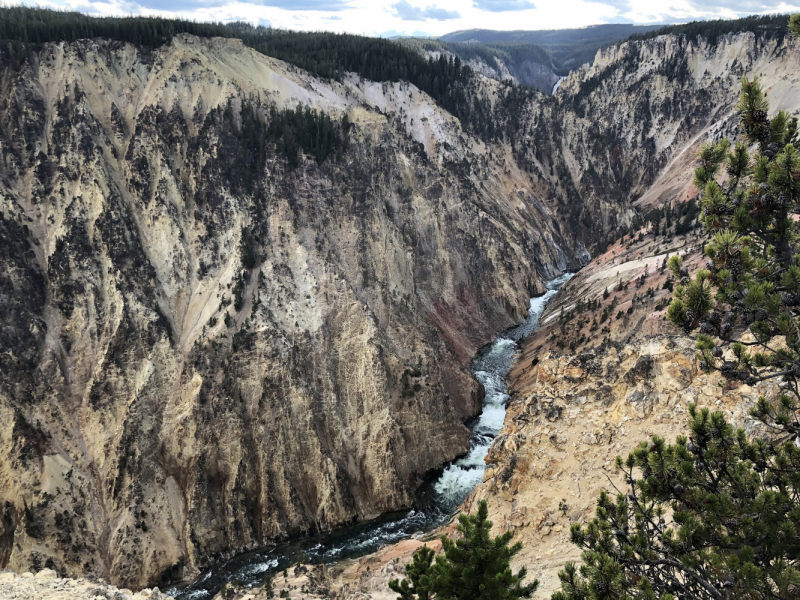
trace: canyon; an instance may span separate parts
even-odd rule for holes
[[[325,531],[410,505],[425,474],[468,451],[469,431],[463,422],[480,411],[483,389],[467,370],[477,350],[526,317],[530,297],[543,294],[546,280],[580,269],[542,318],[545,327],[527,340],[508,379],[512,397],[503,429],[489,450],[485,475],[462,509],[487,498],[497,531],[515,529],[526,550],[520,557],[543,582],[541,598],[553,591],[559,566],[578,555],[567,539],[569,523],[589,517],[609,460],[652,432],[674,436],[689,399],[727,407],[742,422],[756,390],[725,390],[694,366],[690,343],[670,331],[654,306],[668,295],[656,273],[668,254],[695,251],[695,235],[620,243],[619,235],[637,231],[639,215],[666,202],[691,199],[692,157],[701,141],[734,131],[733,109],[741,76],[761,76],[773,109],[800,110],[797,41],[738,32],[710,42],[673,34],[615,45],[563,80],[554,97],[532,92],[513,118],[517,124],[508,139],[481,139],[411,84],[348,78],[325,81],[231,40],[180,35],[156,50],[105,40],[43,44],[19,67],[5,59],[0,76],[0,183],[0,304],[2,308],[0,417],[0,565],[19,571],[47,569],[72,578],[90,572],[119,586],[138,589],[194,577],[216,560],[269,543]],[[346,148],[321,162],[302,155],[295,169],[272,146],[256,157],[247,143],[246,121],[299,103],[352,123]],[[320,590],[318,597],[390,598],[385,585],[422,541],[411,540],[332,569],[302,567],[285,586]],[[604,349],[588,349],[589,323],[573,352],[553,347],[560,311],[646,273],[655,292],[642,302],[622,288],[601,302],[633,310],[610,327]],[[475,93],[501,111],[504,84],[478,75]]]

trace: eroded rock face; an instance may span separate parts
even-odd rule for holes
[[[524,317],[530,296],[544,290],[541,277],[585,262],[584,243],[532,195],[533,181],[501,152],[465,135],[458,122],[413,87],[360,81],[326,83],[228,40],[204,40],[182,35],[162,49],[146,52],[125,44],[92,41],[45,46],[19,68],[2,65],[0,217],[0,456],[0,563],[21,570],[49,567],[65,574],[93,573],[132,589],[194,574],[215,557],[274,540],[318,531],[409,505],[421,474],[466,451],[469,433],[461,421],[480,409],[481,390],[465,368],[477,348]],[[350,146],[320,164],[305,156],[294,171],[272,145],[257,147],[248,128],[271,104],[293,108],[298,101],[351,121]]]
[[[742,427],[750,434],[765,433],[747,413],[761,394],[773,399],[779,392],[775,383],[763,383],[754,388],[699,372],[691,339],[680,335],[642,336],[627,344],[612,345],[573,356],[543,350],[538,365],[525,372],[510,375],[512,397],[503,428],[490,448],[483,480],[462,505],[463,512],[475,512],[479,500],[487,500],[494,536],[510,530],[523,547],[511,566],[528,568],[530,579],[537,578],[542,582],[534,598],[545,600],[560,586],[557,574],[567,561],[580,562],[580,550],[570,542],[570,526],[593,518],[600,490],[626,489],[624,481],[615,467],[615,456],[625,456],[641,442],[656,434],[672,442],[677,435],[686,434],[689,403],[725,412],[733,426]],[[422,541],[407,540],[363,558],[336,565],[325,571],[324,595],[308,584],[307,573],[304,578],[275,576],[275,589],[292,589],[294,599],[305,583],[309,598],[393,600],[387,581],[404,576],[404,568]],[[267,590],[231,590],[231,597],[237,600],[267,598]],[[455,535],[453,523],[429,535]]]
[[[619,199],[649,206],[674,200],[691,185],[692,168],[683,168],[676,178],[674,167],[690,164],[701,139],[735,135],[738,127],[734,108],[739,95],[741,77],[759,76],[766,87],[773,112],[782,109],[792,112],[800,111],[800,76],[794,66],[800,58],[800,45],[795,39],[768,39],[749,33],[728,34],[712,45],[702,38],[689,39],[684,36],[667,35],[644,41],[622,43],[598,52],[594,62],[571,73],[560,85],[554,103],[536,102],[529,104],[514,144],[521,163],[529,165],[549,192],[543,195],[548,206],[553,205],[563,214],[569,214],[578,230],[613,231],[630,223],[613,207]]]
[[[613,344],[573,356],[543,350],[536,367],[512,373],[510,389],[512,396],[503,429],[488,452],[485,478],[465,502],[464,510],[473,510],[478,501],[486,498],[496,533],[514,529],[516,540],[523,542],[523,550],[516,560],[543,582],[536,598],[548,598],[559,586],[557,573],[567,561],[580,561],[580,550],[570,543],[570,524],[592,519],[600,490],[626,489],[624,481],[615,467],[615,456],[625,457],[641,442],[657,434],[670,442],[687,431],[688,407],[690,403],[723,411],[735,427],[744,427],[748,434],[764,434],[763,428],[747,413],[761,395],[774,399],[780,394],[777,385],[768,382],[751,387],[699,372],[691,338],[679,335],[642,336],[625,344]]]
[[[459,123],[412,86],[364,81],[324,82],[228,40],[204,40],[180,35],[164,48],[146,52],[128,45],[95,41],[43,46],[18,71],[4,62],[0,74],[0,373],[0,566],[55,569],[64,574],[93,573],[132,589],[192,575],[216,557],[273,540],[329,528],[410,504],[419,475],[466,450],[468,433],[461,420],[480,409],[480,389],[464,367],[479,346],[524,316],[530,296],[544,291],[542,280],[589,261],[588,247],[633,217],[627,202],[647,190],[661,168],[722,115],[706,105],[733,106],[739,73],[784,71],[775,81],[777,97],[788,98],[796,73],[796,46],[766,46],[746,35],[705,50],[682,40],[650,41],[632,80],[628,55],[614,49],[600,57],[607,84],[581,91],[596,73],[584,70],[565,82],[555,100],[536,95],[515,118],[520,125],[511,144],[489,145],[464,133]],[[245,123],[270,103],[292,108],[299,102],[354,121],[349,148],[319,164],[307,156],[293,172],[273,147],[255,148]],[[564,407],[543,401],[540,411],[546,422],[563,420]],[[672,79],[654,65],[675,62],[690,75]],[[496,100],[497,82],[484,81],[481,92]],[[525,447],[504,431],[503,448]],[[650,407],[644,393],[632,406]]]

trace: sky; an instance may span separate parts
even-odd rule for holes
[[[437,36],[454,31],[468,29],[528,30],[569,28],[604,23],[674,23],[706,18],[734,18],[751,14],[800,11],[800,0],[463,0],[124,0],[27,0],[24,4],[72,10],[99,15],[151,15],[172,16],[204,21],[222,21],[243,20],[259,25],[301,30],[323,30],[389,37],[399,35]],[[0,5],[11,5],[19,2],[0,0]]]

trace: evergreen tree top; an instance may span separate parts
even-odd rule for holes
[[[510,566],[511,559],[523,548],[521,543],[510,544],[514,532],[509,531],[496,537],[491,536],[492,522],[488,520],[488,508],[485,500],[479,503],[477,515],[460,515],[455,538],[442,537],[443,553],[434,559],[434,552],[425,546],[414,554],[413,561],[405,567],[409,579],[391,581],[388,587],[399,594],[398,600],[510,600],[530,597],[538,587],[538,581],[522,583],[528,572],[524,566],[515,575]]]

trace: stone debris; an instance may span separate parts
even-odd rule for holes
[[[135,593],[128,589],[120,589],[94,577],[75,579],[59,577],[55,571],[46,568],[36,573],[26,572],[19,575],[11,569],[0,570],[0,599],[5,600],[171,600],[173,597],[161,592],[158,588],[144,589]]]

